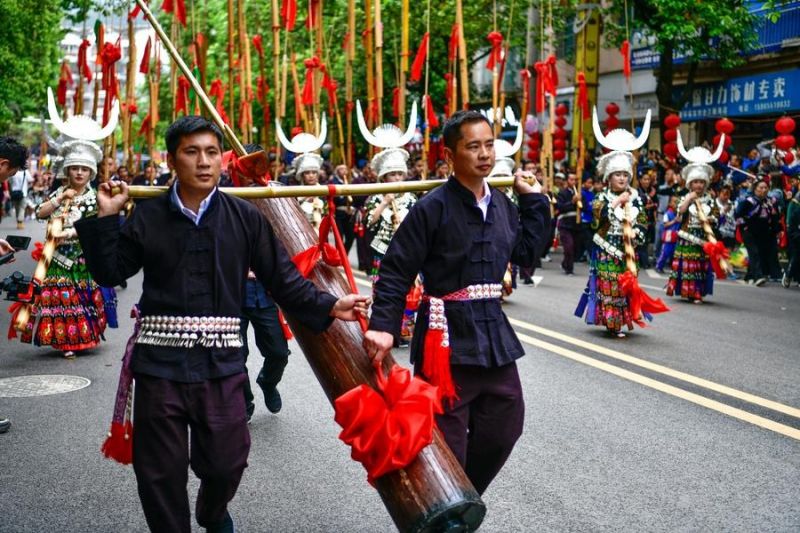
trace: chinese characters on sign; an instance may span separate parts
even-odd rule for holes
[[[700,120],[725,116],[729,117],[778,113],[800,109],[800,69],[783,71],[730,79],[731,80],[696,85],[680,113],[681,118],[685,121]],[[675,92],[676,99],[682,95],[683,88],[679,87]]]

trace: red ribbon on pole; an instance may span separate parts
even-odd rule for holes
[[[588,101],[588,93],[585,76],[586,75],[582,72],[577,73],[578,89],[578,106],[581,110],[583,119],[586,120],[590,117]]]
[[[302,104],[308,106],[314,104],[313,78],[314,70],[320,68],[321,62],[317,56],[312,56],[314,57],[305,60],[304,63],[306,70],[305,80],[302,92]]]
[[[730,253],[721,240],[714,243],[705,242],[702,247],[704,252],[708,257],[716,277],[719,279],[725,279],[727,276],[727,272],[721,267],[721,261],[730,259]]]
[[[308,30],[316,29],[318,25],[321,14],[319,11],[319,0],[309,0],[309,13],[305,25]]]
[[[623,57],[623,74],[626,79],[629,79],[631,75],[631,67],[630,44],[626,38],[623,42],[620,48],[620,52]]]
[[[162,4],[161,8],[164,12],[171,13],[175,16],[183,27],[186,27],[187,22],[186,19],[186,12],[184,0],[164,0]]]
[[[448,45],[448,61],[451,62],[455,61],[457,54],[459,39],[459,25],[455,23],[452,27]]]
[[[350,33],[346,32],[344,36],[343,41],[341,47],[344,51],[345,50],[347,49],[349,45],[349,41],[351,37]]]
[[[190,83],[186,77],[182,75],[178,77],[177,83],[178,83],[175,107],[176,113],[184,112],[185,114],[189,113],[188,109],[189,95]]]
[[[545,62],[540,61],[535,63],[534,68],[536,72],[536,84],[535,107],[536,113],[543,113],[545,106],[545,95],[547,83],[546,79],[548,75],[548,68]]]
[[[502,49],[503,37],[501,33],[496,31],[491,31],[486,38],[491,43],[491,48],[486,66],[487,70],[493,70],[497,64],[498,66],[502,60]]]
[[[421,450],[432,442],[435,423],[435,415],[443,412],[437,388],[417,377],[413,377],[408,369],[395,365],[390,369],[388,379],[384,377],[382,367],[376,366],[377,391],[362,383],[334,400],[335,420],[343,429],[339,436],[344,443],[350,446],[352,459],[361,462],[368,474],[368,481],[372,484],[378,478],[388,473],[405,467],[415,459]]]
[[[292,31],[295,27],[297,15],[297,0],[283,0],[281,5],[280,16],[283,22],[283,27],[288,31]]]
[[[212,83],[209,89],[208,96],[216,98],[215,105],[216,110],[221,116],[226,124],[229,124],[229,119],[226,114],[224,109],[225,89],[221,80],[217,77]]]
[[[394,117],[399,118],[399,88],[395,87],[392,91],[392,112]]]
[[[328,97],[329,114],[333,116],[335,107],[336,97],[336,92],[338,88],[338,83],[330,75],[324,63],[321,67],[323,74],[322,87],[326,90]]]
[[[150,36],[147,41],[145,46],[142,58],[139,68],[139,72],[145,74],[149,73],[150,63],[151,45],[152,45]]]
[[[257,49],[259,57],[263,58],[264,54],[263,45],[263,40],[261,35],[257,34],[252,38],[252,42],[253,46]]]
[[[79,46],[77,61],[77,67],[79,72],[85,79],[89,83],[92,79],[92,71],[88,64],[87,57],[87,50],[90,45],[90,41],[84,38]]]
[[[429,38],[429,34],[427,31],[421,40],[414,60],[411,69],[410,82],[418,82],[421,78],[427,54]]]
[[[523,90],[523,94],[525,97],[530,98],[530,84],[531,74],[529,68],[525,68],[520,71],[520,76]]]
[[[150,114],[148,113],[145,117],[142,122],[139,130],[137,134],[138,136],[142,136],[147,134],[149,132],[150,128]]]
[[[439,121],[434,109],[430,96],[431,95],[424,95],[424,99],[426,114],[426,119],[427,127],[431,128],[431,129],[439,127]]]
[[[559,83],[557,67],[557,60],[555,55],[550,55],[547,59],[548,74],[547,77],[547,92],[548,92],[555,97]]]
[[[665,305],[661,299],[651,297],[639,286],[637,277],[627,269],[618,279],[618,283],[621,293],[628,299],[632,318],[640,327],[644,328],[645,326],[643,313],[653,314],[666,312],[670,309]]]
[[[454,78],[452,73],[449,72],[444,74],[444,77],[446,82],[445,89],[446,93],[445,98],[446,103],[445,106],[445,115],[449,117],[450,111],[454,108],[452,100]]]

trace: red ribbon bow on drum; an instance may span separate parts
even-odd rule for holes
[[[730,252],[721,241],[714,242],[716,243],[705,242],[702,247],[704,252],[708,257],[716,277],[719,279],[724,279],[727,277],[727,273],[721,265],[721,261],[727,261],[730,257]]]
[[[653,298],[646,293],[638,284],[638,280],[634,274],[628,270],[620,276],[618,281],[621,292],[629,301],[631,314],[632,318],[640,327],[644,328],[645,324],[643,320],[644,314],[654,314],[670,311],[660,298]]]
[[[406,467],[416,458],[420,451],[432,442],[435,422],[434,416],[443,412],[437,388],[416,377],[412,377],[408,369],[393,365],[386,379],[381,368],[376,366],[377,391],[364,384],[357,386],[334,400],[335,420],[343,429],[338,437],[351,447],[351,458],[362,463],[368,474],[368,480],[372,485],[376,479],[392,471]]]

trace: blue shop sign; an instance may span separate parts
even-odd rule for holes
[[[735,78],[718,82],[696,84],[688,100],[680,112],[681,119],[688,122],[720,117],[731,117],[755,115],[777,114],[789,111],[800,110],[800,68],[789,70]],[[675,89],[673,96],[677,100],[682,95],[683,87]]]

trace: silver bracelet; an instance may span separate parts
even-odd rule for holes
[[[49,200],[50,202],[54,208],[54,209],[58,208],[61,204],[60,200],[59,202],[55,197]]]

